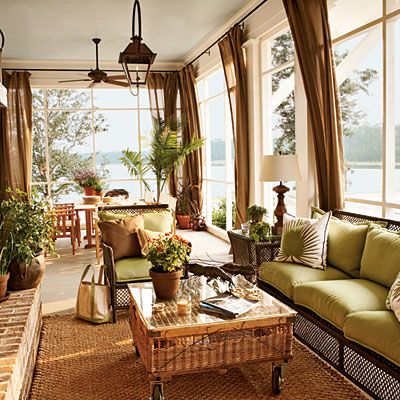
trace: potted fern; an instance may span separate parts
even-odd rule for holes
[[[180,125],[178,122],[174,124],[175,129],[173,129],[162,119],[153,119],[153,128],[150,134],[149,152],[146,154],[127,149],[122,151],[123,156],[119,158],[121,162],[128,170],[129,174],[139,178],[147,190],[151,190],[147,177],[151,174],[155,177],[156,183],[156,202],[160,202],[160,195],[164,189],[171,175],[175,173],[185,161],[187,156],[200,148],[204,144],[204,140],[200,138],[193,138],[188,141],[184,141],[178,133],[180,130]]]

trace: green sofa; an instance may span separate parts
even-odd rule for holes
[[[259,280],[260,286],[297,310],[300,313],[295,325],[296,336],[372,396],[376,398],[400,399],[400,324],[393,312],[387,309],[385,302],[390,288],[400,270],[400,236],[385,229],[370,225],[368,221],[386,225],[389,230],[400,232],[400,222],[385,220],[350,213],[334,210],[334,217],[330,223],[328,235],[328,267],[324,270],[319,270],[293,263],[267,262],[260,265]],[[381,375],[376,375],[379,368]]]
[[[105,269],[111,289],[111,299],[114,323],[117,319],[116,309],[129,307],[129,295],[127,287],[128,283],[150,280],[149,271],[151,264],[143,257],[124,258],[119,260],[114,260],[113,249],[108,245],[102,241],[103,254]],[[143,206],[122,206],[104,207],[104,209],[99,211],[98,216],[101,221],[120,219],[130,216],[139,214],[143,215],[144,221],[144,229],[162,233],[175,232],[175,226],[174,215],[167,205],[161,205]]]

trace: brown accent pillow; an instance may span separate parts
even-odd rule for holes
[[[159,232],[138,228],[137,232],[138,238],[140,244],[141,250],[141,254],[145,257],[147,256],[148,252],[148,246],[151,244],[152,240],[159,238],[159,236],[163,234]]]
[[[137,233],[137,229],[144,229],[144,220],[142,216],[138,215],[139,216],[129,217],[122,219],[110,221],[102,221],[98,223],[102,236],[102,240],[108,245],[112,247],[115,261],[123,258],[135,257],[139,257],[142,255]]]

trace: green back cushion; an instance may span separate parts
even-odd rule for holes
[[[152,212],[143,214],[144,220],[144,229],[157,232],[164,233],[168,233],[173,231],[173,219],[171,211],[163,211],[161,212]]]
[[[372,224],[368,229],[364,250],[361,261],[360,277],[376,282],[387,287],[391,287],[397,275],[400,271],[400,235],[389,231],[376,225]]]
[[[100,221],[109,221],[121,219],[132,216],[133,214],[126,213],[120,212],[122,213],[116,213],[108,211],[99,211],[98,214]]]
[[[368,229],[368,225],[355,225],[345,221],[341,221],[337,219],[331,219],[329,224],[328,243],[328,251],[327,260],[328,264],[333,266],[347,273],[351,276],[357,278],[359,277],[359,271],[367,233]]]
[[[171,211],[166,210],[159,212],[153,212],[143,213],[144,221],[144,229],[157,232],[164,233],[168,233],[173,231],[173,217]],[[113,220],[122,219],[133,216],[132,214],[126,213],[115,213],[108,211],[99,211],[98,214],[100,221],[109,221]]]

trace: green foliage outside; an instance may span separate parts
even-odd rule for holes
[[[226,221],[227,211],[226,202],[226,198],[222,198],[218,206],[213,208],[212,213],[212,224],[222,229],[226,230]],[[232,221],[235,221],[236,211],[236,205],[234,201],[232,201]]]
[[[360,125],[360,123],[366,117],[365,113],[358,105],[356,96],[363,92],[368,94],[370,86],[377,77],[377,71],[373,69],[367,68],[366,69],[354,71],[351,78],[347,78],[339,87],[341,111],[343,131],[344,136],[351,136]],[[284,154],[294,154],[296,146],[295,139],[295,106],[294,91],[292,91],[288,97],[276,108],[275,112],[278,117],[277,123],[275,129],[281,133],[280,136],[274,139],[274,153],[277,154],[280,150]],[[286,32],[279,36],[274,40],[274,44],[271,50],[272,54],[272,62],[273,66],[278,66],[294,58],[294,49],[293,40],[290,32]],[[272,94],[278,89],[282,81],[290,76],[294,71],[294,67],[288,67],[272,75]],[[336,51],[334,53],[336,66],[348,55],[348,52],[340,53]]]
[[[72,111],[65,111],[49,110],[47,116],[48,124],[48,135],[49,167],[46,162],[46,131],[45,122],[46,116],[43,110],[45,90],[33,90],[33,163],[32,182],[47,182],[47,173],[51,181],[62,181],[56,185],[52,185],[51,193],[48,193],[48,185],[39,185],[35,187],[39,195],[45,197],[50,195],[54,198],[69,193],[75,189],[69,184],[61,182],[72,179],[72,171],[79,167],[85,168],[92,166],[92,155],[79,154],[76,149],[80,146],[85,145],[92,136],[92,127],[96,134],[106,132],[109,128],[104,115],[100,112],[95,113],[93,128],[91,111],[73,111],[90,106],[90,92],[71,89],[46,89],[47,108],[58,109],[67,109]]]

